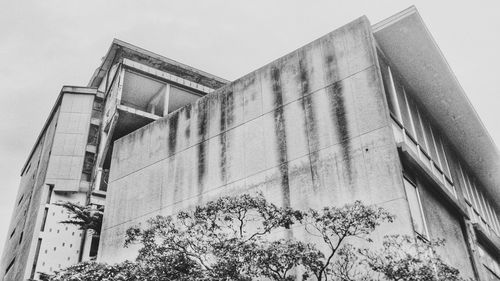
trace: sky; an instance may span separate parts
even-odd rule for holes
[[[500,18],[497,13],[500,9],[500,0],[462,1],[351,0],[343,1],[248,0],[152,1],[111,0],[105,1],[46,0],[42,1],[26,0],[22,1],[0,1],[0,176],[2,180],[0,200],[0,257],[6,239],[20,179],[20,171],[63,85],[85,86],[107,50],[114,37],[229,80],[234,80],[363,15],[374,24],[410,6],[415,5],[496,144],[500,144],[500,69]]]

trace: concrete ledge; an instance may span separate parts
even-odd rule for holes
[[[400,154],[403,160],[417,170],[419,174],[424,176],[436,188],[432,189],[436,191],[439,195],[463,216],[469,219],[469,216],[464,205],[459,202],[454,196],[439,180],[432,172],[429,168],[422,163],[411,149],[404,143],[402,142],[397,144]]]
[[[477,237],[480,243],[495,251],[496,254],[500,254],[500,237],[494,235],[488,234],[487,230],[482,227],[479,223],[472,223],[473,227],[475,231]]]

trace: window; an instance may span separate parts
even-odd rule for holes
[[[23,233],[25,232],[21,232],[18,244],[21,244],[23,237]]]
[[[17,205],[19,206],[21,203],[24,197],[24,193],[19,200]]]
[[[10,239],[14,236],[16,229],[17,228],[14,228],[10,235],[9,239]]]
[[[467,203],[470,217],[472,222],[480,224],[487,232],[493,232],[499,235],[500,233],[500,223],[494,205],[489,198],[484,192],[480,182],[471,175],[464,166],[459,163],[458,167],[460,171],[462,184],[464,191],[463,193]]]
[[[13,259],[9,264],[6,269],[5,274],[7,274],[12,267],[14,265],[15,261],[16,258],[14,257]]]
[[[426,225],[423,211],[418,190],[417,186],[412,182],[405,176],[404,179],[404,185],[406,193],[413,225],[414,229],[420,236],[428,238]]]
[[[88,144],[96,146],[98,142],[99,132],[99,126],[92,124],[90,124],[88,138],[87,142]]]
[[[385,90],[385,94],[393,119],[404,126],[403,133],[404,138],[401,138],[401,132],[395,132],[397,136],[396,140],[405,142],[413,152],[417,153],[424,164],[433,171],[440,180],[454,194],[454,189],[445,149],[447,144],[442,136],[437,132],[440,132],[431,118],[419,104],[415,94],[411,93],[411,89],[403,84],[404,79],[391,68],[379,51],[379,59],[382,78]],[[448,182],[446,181],[444,176],[446,176]],[[399,125],[394,127],[396,129]]]
[[[91,243],[91,247],[89,255],[90,257],[94,257],[97,256],[99,243],[99,236],[97,236],[93,235],[92,238]]]
[[[38,260],[40,250],[41,246],[42,239],[40,238],[39,238],[37,243],[35,255],[32,267],[30,278],[33,279],[36,271],[36,267]]]
[[[482,245],[478,245],[478,251],[480,258],[488,273],[490,273],[490,278],[492,278],[488,280],[500,280],[496,277],[493,275],[500,276],[500,265],[498,261],[498,256],[496,259],[492,254],[488,252],[487,248],[482,247]]]
[[[42,231],[43,233],[44,230],[47,218],[48,211],[48,207],[47,206],[44,210],[44,214],[43,215],[41,227],[40,231]]]
[[[382,59],[380,59],[380,66],[383,82],[384,87],[385,89],[386,99],[387,99],[390,112],[399,119],[400,119],[400,117],[397,111],[398,109],[398,104],[396,99],[395,94],[393,91],[391,77],[389,68],[385,61]],[[382,56],[379,52],[379,59]]]
[[[94,153],[88,152],[85,153],[83,168],[82,173],[82,180],[90,182],[91,180],[92,171],[94,166],[95,157]]]
[[[50,204],[52,193],[53,193],[54,185],[49,185],[47,197],[46,202],[46,204]]]
[[[20,176],[22,176],[26,175],[29,171],[31,167],[31,163],[29,163],[27,167],[24,171],[22,175]]]

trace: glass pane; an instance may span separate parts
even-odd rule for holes
[[[422,211],[420,202],[419,197],[417,193],[417,188],[405,178],[404,181],[407,197],[412,218],[413,224],[415,231],[424,236],[426,236],[425,228],[424,219],[422,215]]]
[[[438,151],[441,162],[441,168],[444,173],[450,178],[451,178],[451,173],[450,175],[449,169],[446,158],[446,155],[444,150],[444,146],[442,141],[442,137],[435,131],[434,130],[434,135]]]
[[[391,113],[395,116],[400,120],[400,119],[397,112],[397,102],[394,95],[391,82],[390,79],[389,70],[388,66],[384,60],[381,55],[379,55],[379,59],[381,72],[382,76],[385,93],[389,108]]]
[[[412,129],[411,119],[410,114],[408,110],[408,106],[407,105],[403,87],[395,78],[394,80],[394,84],[396,91],[399,107],[401,114],[402,122],[404,126],[407,130],[411,132],[412,136],[414,133]]]
[[[462,192],[465,198],[472,204],[472,200],[469,188],[467,183],[465,179],[464,172],[460,164],[459,166],[458,166],[461,177],[461,178],[459,181],[461,182]]]
[[[416,132],[416,137],[419,143],[424,149],[427,153],[427,148],[425,143],[425,139],[423,129],[420,121],[417,104],[413,101],[411,101],[410,105],[410,109]]]
[[[479,205],[477,199],[477,194],[475,190],[475,187],[471,184],[471,180],[466,172],[465,176],[467,184],[468,184],[472,199],[472,202],[471,202],[473,206],[476,210],[479,210]]]
[[[479,212],[482,218],[486,218],[484,210],[483,204],[481,201],[481,199],[479,191],[475,185],[475,184],[472,179],[470,181],[473,192],[474,190],[473,197],[475,198],[476,208]]]
[[[425,133],[429,149],[428,153],[430,153],[431,157],[434,162],[439,163],[438,161],[438,157],[435,146],[431,129],[430,124],[431,123],[426,120],[424,126]]]

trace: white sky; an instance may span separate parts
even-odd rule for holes
[[[0,176],[2,180],[0,200],[0,254],[4,245],[19,183],[19,172],[63,84],[85,86],[107,50],[114,37],[227,79],[234,80],[291,51],[363,15],[367,15],[373,24],[412,5],[416,6],[495,142],[500,145],[500,71],[497,67],[500,63],[500,0],[485,1],[410,1],[402,0],[332,1],[251,0],[183,1],[132,1],[126,0],[94,1],[54,0],[28,1],[0,1]]]

